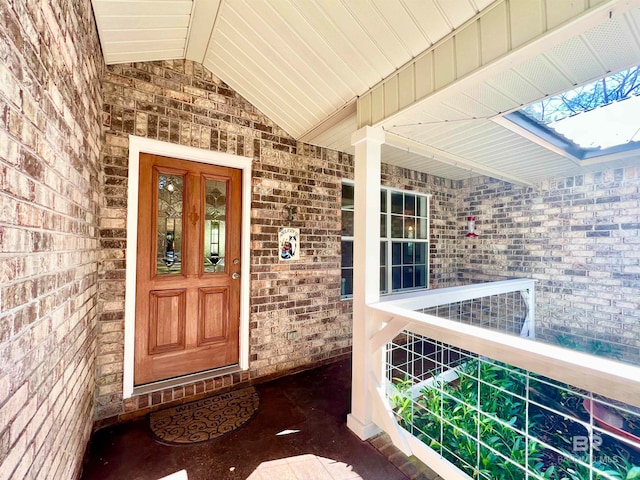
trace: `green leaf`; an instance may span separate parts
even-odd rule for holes
[[[626,480],[633,480],[640,479],[640,467],[635,466],[627,472]]]

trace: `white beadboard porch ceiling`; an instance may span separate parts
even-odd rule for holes
[[[105,60],[108,64],[140,61],[185,58],[199,61],[297,139],[351,153],[350,136],[357,128],[356,104],[416,59],[424,57],[432,49],[452,39],[460,29],[480,20],[485,12],[505,9],[516,0],[92,0]],[[469,75],[397,112],[369,123],[385,127],[397,148],[383,147],[384,161],[453,179],[467,178],[470,171],[510,179],[534,181],[554,175],[571,175],[585,168],[487,119],[604,74],[640,63],[640,0],[528,0],[518,2],[522,18],[507,29],[486,30],[476,40],[494,51],[511,42],[520,34],[514,27],[528,29],[530,22],[542,21],[549,30],[567,29],[571,32],[520,57],[518,50],[480,75]],[[622,14],[576,29],[570,20],[594,5],[621,9]],[[479,46],[478,55],[486,54]]]

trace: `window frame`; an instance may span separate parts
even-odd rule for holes
[[[382,216],[385,220],[384,235],[382,231],[380,237],[380,270],[381,279],[380,292],[381,296],[387,296],[425,289],[429,289],[430,277],[430,264],[429,259],[431,224],[430,212],[431,194],[385,186],[381,186],[380,191],[381,196],[385,191],[386,202],[381,202],[380,225],[382,230]],[[424,285],[393,289],[393,268],[400,268],[400,282],[403,278],[403,268],[421,266],[425,267],[424,276]],[[414,210],[414,215],[408,215],[404,213],[400,215],[392,213],[392,197],[394,193],[403,195],[403,205],[405,195],[415,196],[416,202],[421,198],[425,199],[426,216],[418,215],[418,209],[417,204]],[[426,232],[423,238],[417,238],[416,231],[417,227],[414,227],[414,238],[408,236],[398,237],[392,236],[392,219],[399,216],[403,219],[403,234],[405,233],[404,226],[406,218],[423,219],[426,224]],[[405,244],[415,245],[417,243],[424,244],[424,263],[415,263],[415,253],[413,263],[407,263],[393,264],[393,254],[394,244],[402,244],[400,255],[402,256]],[[350,269],[351,273],[351,292],[353,287],[353,265],[345,267],[343,262],[344,256],[344,243],[353,243],[354,235],[346,235],[342,232],[341,237],[341,300],[349,300],[353,298],[352,293],[345,293],[347,285],[344,272]],[[347,211],[354,212],[354,207],[345,207],[343,197],[341,197],[341,213]],[[341,186],[348,185],[355,188],[354,180],[342,179]],[[413,274],[415,284],[415,270]],[[353,263],[353,254],[350,259]],[[382,281],[384,269],[384,281]]]

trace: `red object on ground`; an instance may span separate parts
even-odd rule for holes
[[[593,402],[593,410],[592,408],[592,400],[586,397],[583,402],[583,406],[588,413],[592,413],[594,422],[602,428],[621,437],[625,438],[634,442],[633,448],[640,451],[640,437],[637,436],[623,429],[624,423],[623,417],[603,406],[597,402]]]

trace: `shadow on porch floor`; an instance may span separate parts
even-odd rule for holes
[[[279,480],[326,479],[401,480],[409,478],[385,457],[395,455],[379,439],[373,443],[386,455],[383,455],[369,443],[360,441],[346,426],[346,416],[350,408],[350,384],[351,380],[350,359],[341,361],[255,386],[261,397],[259,413],[252,421],[229,435],[204,444],[185,446],[167,446],[156,443],[149,432],[148,418],[103,429],[93,434],[85,462],[82,479],[121,479],[158,480],[168,476],[172,480],[228,479],[239,480]],[[413,479],[417,475],[407,472]]]

